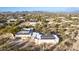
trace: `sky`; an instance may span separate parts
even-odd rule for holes
[[[5,12],[12,11],[10,12],[23,11],[41,11],[54,12],[74,12],[79,11],[79,7],[0,7],[0,12]]]

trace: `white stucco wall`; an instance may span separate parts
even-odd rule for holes
[[[47,39],[49,40],[44,39],[43,40],[39,40],[39,44],[44,43],[51,43],[56,44],[57,42],[56,41],[52,39],[53,40]]]

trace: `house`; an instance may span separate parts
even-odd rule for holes
[[[37,44],[46,43],[50,43],[57,44],[59,41],[59,37],[55,34],[54,33],[52,34],[46,35],[37,31],[34,31],[33,28],[23,28],[22,30],[16,33],[15,37],[21,39],[26,39],[28,37],[32,37],[30,38],[34,39],[35,43]]]
[[[4,23],[0,23],[0,27],[4,26]]]
[[[26,20],[24,19],[19,19],[19,21],[24,22]]]
[[[24,22],[25,21],[24,17],[20,16],[18,16],[19,21]]]
[[[23,19],[23,17],[21,16],[17,16],[21,19]]]
[[[29,23],[27,22],[23,22],[18,25],[20,27],[29,26]]]
[[[74,16],[72,17],[70,18],[72,19],[79,19],[79,17]]]
[[[63,16],[59,16],[58,19],[67,19]]]
[[[6,20],[5,19],[1,19],[0,22],[0,27],[4,27],[6,24]]]
[[[53,18],[47,18],[46,21],[51,22],[55,19]]]
[[[12,23],[17,21],[18,20],[13,18],[8,20],[7,19],[7,23]]]
[[[29,25],[35,26],[37,23],[38,22],[37,19],[30,19],[28,23],[29,23]]]
[[[50,43],[57,44],[59,41],[59,39],[57,35],[53,34],[49,35],[42,35],[40,41],[39,39],[39,44],[42,43]]]
[[[42,33],[37,32],[33,32],[33,35],[32,36],[37,44],[46,43],[50,43],[57,44],[59,41],[59,37],[55,34],[46,35]]]
[[[23,28],[23,29],[15,34],[15,38],[26,39],[27,37],[31,37],[33,31],[32,28]]]

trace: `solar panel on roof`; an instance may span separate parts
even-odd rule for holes
[[[47,36],[43,35],[42,37],[41,35],[41,39],[54,39],[56,38],[52,35]]]
[[[24,30],[26,31],[21,31],[15,34],[19,35],[22,34],[23,35],[32,33],[32,31]]]

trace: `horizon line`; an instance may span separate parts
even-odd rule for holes
[[[0,7],[0,12],[24,12],[22,11],[26,12],[24,11],[31,12],[35,11],[48,12],[78,12],[79,11],[79,7]]]

